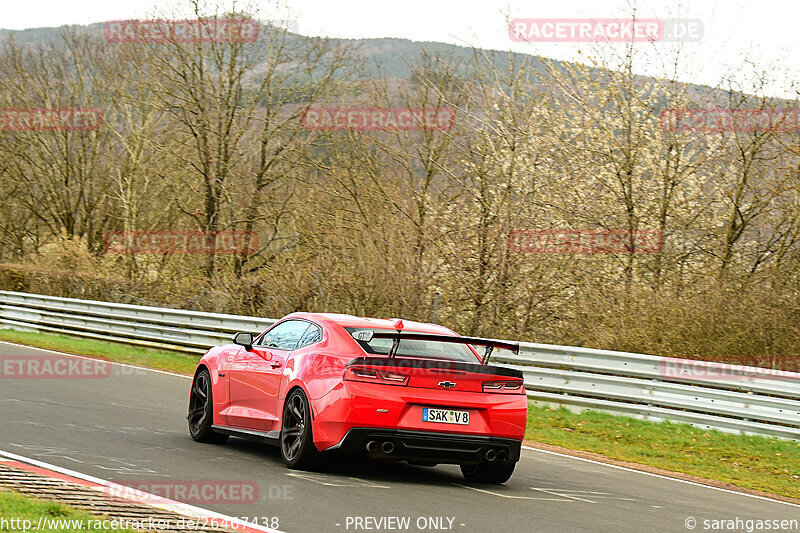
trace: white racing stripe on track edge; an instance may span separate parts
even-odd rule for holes
[[[690,485],[748,497],[800,508],[800,505],[794,503],[773,499],[766,497],[713,486],[673,477],[653,473],[594,460],[557,452],[522,445],[522,448],[528,450],[586,462],[615,469],[636,473],[662,479],[669,480]]]

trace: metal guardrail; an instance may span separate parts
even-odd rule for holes
[[[222,314],[75,299],[7,291],[0,291],[0,327],[38,330],[111,340],[144,346],[164,348],[191,353],[202,354],[211,346],[229,342],[233,333],[240,331],[263,331],[274,323],[275,319],[269,319]]]
[[[800,440],[800,373],[776,372],[757,368],[612,351],[521,342],[520,354],[516,356],[499,349],[493,357],[494,363],[523,371],[528,397],[538,403],[564,406],[576,410],[591,409],[658,421],[669,420],[730,432],[768,435]],[[61,333],[201,354],[211,346],[228,342],[235,331],[261,332],[276,321],[271,319],[74,299],[6,291],[0,291],[0,327]]]

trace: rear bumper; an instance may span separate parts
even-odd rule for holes
[[[488,451],[492,450],[496,453],[504,452],[510,462],[516,462],[520,459],[521,441],[514,439],[476,435],[471,435],[381,428],[351,428],[339,443],[327,449],[329,451],[355,452],[365,450],[368,442],[376,441],[380,444],[391,442],[395,449],[389,454],[379,450],[372,454],[376,458],[434,464],[439,463],[462,464],[476,464],[483,459]]]
[[[526,427],[528,402],[525,394],[501,394],[383,385],[379,384],[345,381],[340,383],[322,398],[311,400],[314,419],[314,442],[320,451],[339,445],[350,431],[363,428],[405,431],[427,434],[456,434],[460,436],[482,438],[492,437],[522,441]],[[470,411],[469,425],[442,424],[423,420],[424,407]]]

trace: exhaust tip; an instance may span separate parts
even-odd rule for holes
[[[368,453],[374,453],[378,451],[379,444],[378,441],[372,440],[374,441],[369,441],[366,445],[366,449]]]
[[[495,450],[493,449],[489,449],[485,454],[485,459],[489,462],[493,462],[497,459],[497,454]]]
[[[501,450],[497,452],[496,456],[496,460],[499,462],[505,462],[508,458],[508,454],[505,450]]]
[[[394,444],[390,441],[386,441],[381,444],[381,449],[386,455],[393,453],[393,452],[395,448]]]

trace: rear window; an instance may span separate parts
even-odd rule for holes
[[[403,357],[426,358],[474,363],[479,360],[467,345],[443,342],[402,339],[397,350],[396,357]],[[378,355],[388,355],[394,340],[390,338],[374,338],[369,341],[354,340],[369,354]],[[345,328],[350,335],[355,331],[369,329],[373,331],[392,332],[396,330],[388,329],[364,328]]]

